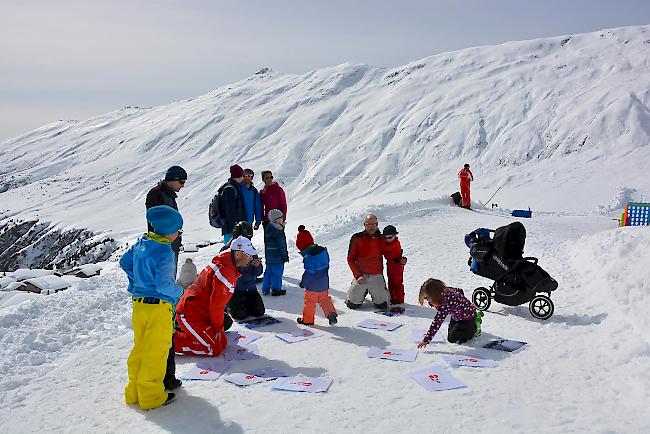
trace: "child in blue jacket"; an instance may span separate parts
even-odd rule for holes
[[[284,263],[289,261],[284,226],[284,218],[282,212],[277,209],[273,209],[268,212],[269,221],[263,223],[264,227],[264,233],[266,268],[264,272],[262,286],[262,293],[266,295],[278,296],[286,294],[286,290],[282,289],[282,278],[284,270]]]
[[[326,318],[331,326],[337,323],[337,314],[328,291],[329,289],[329,277],[328,272],[330,259],[326,248],[315,244],[312,235],[306,230],[304,225],[300,225],[296,239],[296,245],[303,257],[304,272],[300,284],[305,290],[303,313],[302,317],[297,318],[298,324],[310,325],[314,325],[316,304],[320,305]]]
[[[175,255],[170,245],[179,235],[183,220],[177,210],[165,205],[149,208],[146,214],[147,220],[155,230],[141,237],[120,259],[120,266],[126,272],[129,282],[127,290],[132,294],[132,326],[134,333],[134,345],[127,362],[128,368],[128,383],[125,388],[125,404],[138,404],[145,411],[171,402],[176,394],[165,392],[163,381],[166,371],[167,357],[172,341],[174,308],[183,292],[182,288],[175,283]]]

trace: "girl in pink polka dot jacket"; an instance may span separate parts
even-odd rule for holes
[[[429,344],[439,329],[447,315],[451,315],[447,338],[449,342],[461,344],[480,334],[480,328],[483,312],[478,312],[469,300],[465,297],[462,289],[447,287],[444,282],[430,278],[421,285],[419,296],[419,304],[423,306],[425,299],[430,306],[438,311],[428,331],[422,341],[418,344],[418,348],[424,348]]]

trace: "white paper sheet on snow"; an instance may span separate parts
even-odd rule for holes
[[[227,339],[229,345],[238,345],[244,347],[248,346],[253,342],[261,338],[264,335],[247,330],[245,331],[232,331],[226,332]]]
[[[434,365],[429,367],[412,372],[409,374],[409,378],[413,379],[424,388],[430,391],[440,391],[467,387],[464,383],[456,378],[441,366]]]
[[[179,375],[182,380],[215,380],[219,378],[222,374],[222,372],[213,371],[213,370],[201,368],[195,364],[191,364],[188,368],[183,369]]]
[[[376,319],[366,319],[357,325],[358,327],[372,329],[378,329],[388,331],[392,331],[402,326],[401,324],[375,320]]]
[[[277,337],[284,341],[288,343],[294,343],[299,342],[318,337],[323,336],[323,333],[316,331],[309,330],[301,328],[299,332],[291,333],[284,333],[276,334],[276,338]]]
[[[423,340],[424,336],[428,331],[428,329],[412,329],[411,332],[412,341],[415,343],[419,343]],[[433,338],[430,343],[443,343],[447,342],[440,329]]]
[[[215,372],[223,373],[230,368],[231,363],[228,361],[218,358],[220,359],[212,359],[199,362],[195,365],[201,369],[206,369],[211,370]]]
[[[273,379],[281,377],[286,377],[289,375],[284,372],[280,370],[267,366],[267,367],[250,370],[249,374],[257,376],[262,378],[269,379]]]
[[[313,393],[324,392],[328,389],[332,382],[332,379],[327,377],[315,377],[315,378],[300,376],[294,376],[296,377],[278,378],[272,385],[272,389],[277,390],[281,390]]]
[[[463,366],[476,367],[487,367],[489,368],[497,366],[497,363],[493,360],[490,359],[476,358],[472,356],[462,355],[442,355],[442,357],[450,366],[455,367]]]
[[[263,378],[255,375],[244,373],[234,373],[224,377],[224,380],[239,386],[247,386],[263,382],[269,381],[269,378]]]
[[[237,345],[227,346],[224,351],[224,356],[225,360],[229,361],[236,360],[249,360],[259,358],[259,351],[256,345],[252,344],[250,346],[244,347]]]
[[[371,358],[378,358],[391,360],[398,361],[411,362],[415,361],[417,355],[417,351],[396,349],[394,348],[386,348],[370,347],[367,354]]]

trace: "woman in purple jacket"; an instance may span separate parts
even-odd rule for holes
[[[457,343],[461,344],[468,341],[480,333],[481,320],[483,313],[477,311],[470,301],[465,297],[462,289],[447,287],[442,281],[435,279],[429,279],[421,285],[419,296],[419,304],[423,305],[426,299],[430,307],[437,309],[436,315],[428,331],[424,336],[423,340],[418,344],[418,348],[424,348],[429,344],[439,329],[447,315],[451,314],[451,318],[448,330],[448,341],[452,343]]]

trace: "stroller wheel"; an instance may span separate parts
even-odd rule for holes
[[[483,287],[480,287],[475,289],[472,295],[472,301],[474,305],[478,310],[483,311],[487,310],[490,306],[491,302],[491,297],[490,293],[488,289]]]
[[[529,310],[531,314],[534,318],[545,320],[549,319],[553,315],[554,309],[553,303],[549,297],[545,295],[537,295],[530,301],[529,306]]]

